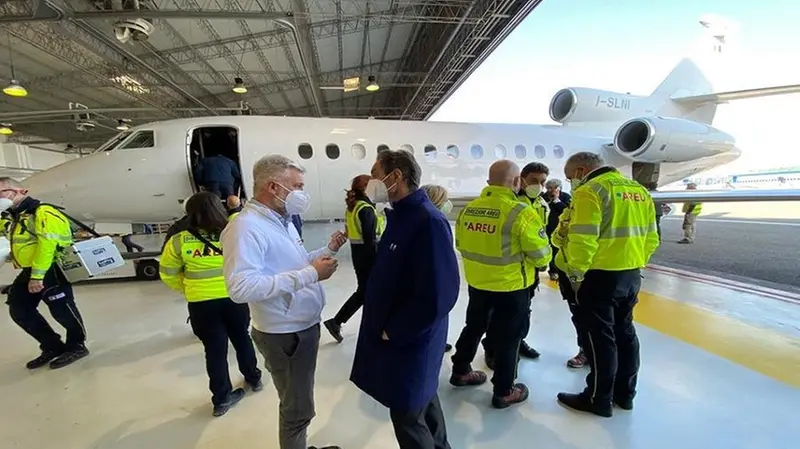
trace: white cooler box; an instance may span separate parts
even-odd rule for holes
[[[72,283],[90,278],[115,268],[122,267],[125,263],[119,250],[110,237],[105,236],[77,242],[61,251],[61,255],[58,260],[58,264],[68,281]]]

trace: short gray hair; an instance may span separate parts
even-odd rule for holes
[[[545,186],[547,188],[556,188],[560,189],[562,188],[562,184],[561,180],[553,178],[546,181]]]
[[[272,154],[263,157],[256,162],[253,167],[254,191],[257,192],[265,183],[276,180],[284,174],[288,169],[294,169],[305,174],[305,169],[300,165],[287,157],[279,154]]]
[[[566,162],[566,165],[577,165],[591,167],[599,167],[605,165],[605,162],[601,155],[596,153],[587,151],[584,151],[573,154]]]

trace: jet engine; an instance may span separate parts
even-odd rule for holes
[[[631,119],[621,125],[614,136],[614,147],[617,153],[633,161],[654,163],[677,162],[686,162],[731,151],[736,141],[732,136],[709,125],[680,118],[664,117],[657,116]]]
[[[641,113],[640,108],[642,100],[646,98],[632,95],[593,89],[572,87],[563,89],[557,92],[550,102],[549,113],[552,120],[559,123],[581,122],[621,121]]]

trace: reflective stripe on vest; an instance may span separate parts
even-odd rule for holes
[[[502,266],[523,261],[526,254],[529,258],[540,258],[547,254],[549,249],[545,248],[532,252],[512,254],[512,230],[515,222],[522,210],[528,206],[524,203],[519,203],[509,213],[501,229],[501,256],[490,256],[462,250],[460,252],[463,258],[469,260],[487,265]]]
[[[182,231],[172,239],[174,252],[183,262],[182,267],[166,267],[160,264],[160,273],[169,276],[183,275],[184,294],[188,302],[196,302],[213,299],[226,298],[228,294],[223,275],[223,257],[187,231]],[[208,240],[216,246],[221,247],[218,239],[208,238]]]

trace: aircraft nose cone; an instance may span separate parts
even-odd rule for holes
[[[23,186],[29,190],[29,194],[38,199],[58,205],[63,205],[66,186],[63,173],[59,174],[58,166],[35,174],[22,181]]]

